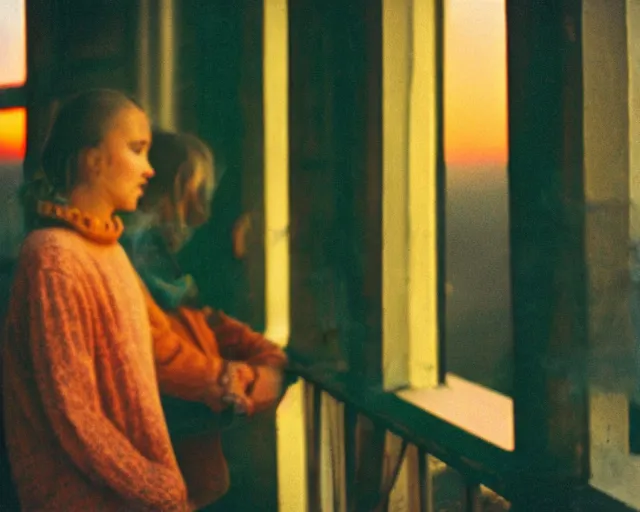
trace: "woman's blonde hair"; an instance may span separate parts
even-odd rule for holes
[[[146,192],[139,204],[139,209],[147,213],[153,213],[158,222],[170,249],[177,250],[183,245],[194,228],[206,222],[210,215],[210,208],[215,182],[215,170],[213,153],[207,144],[193,135],[154,130],[149,155],[149,160],[155,172],[155,176],[150,181]]]

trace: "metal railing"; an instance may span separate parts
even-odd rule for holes
[[[332,510],[337,512],[366,511],[472,512],[531,511],[541,512],[570,510],[626,512],[632,510],[590,487],[584,482],[567,480],[532,473],[515,452],[507,452],[405,402],[393,394],[361,385],[362,381],[351,375],[320,366],[293,363],[292,372],[304,381],[308,496],[308,512]]]

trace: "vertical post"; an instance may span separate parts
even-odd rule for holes
[[[53,112],[51,103],[54,89],[56,64],[58,57],[55,46],[51,43],[56,39],[56,29],[59,25],[56,21],[56,10],[53,4],[44,0],[33,0],[26,3],[27,63],[27,150],[23,167],[25,180],[30,180],[33,174],[38,169],[42,147],[45,141],[50,125]]]
[[[483,507],[481,486],[474,484],[466,483],[466,512],[481,512],[485,509]]]
[[[304,397],[305,401],[304,418],[306,429],[306,452],[307,466],[306,470],[307,478],[307,507],[308,512],[321,512],[321,434],[322,428],[321,389],[313,384],[305,382],[304,387],[305,392]]]
[[[308,470],[307,447],[311,446],[307,440],[309,435],[313,435],[312,441],[315,451],[312,455],[311,462],[317,470],[321,470],[318,463],[321,448],[319,439],[320,421],[320,396],[314,392],[312,406],[316,415],[313,419],[313,433],[304,427],[306,403],[310,396],[304,392],[304,382],[299,382],[289,388],[286,396],[279,406],[276,417],[276,465],[278,493],[278,510],[282,512],[313,512],[314,508],[308,508],[311,503],[308,496],[313,484],[313,490],[317,490],[317,480],[310,482]],[[319,475],[315,473],[315,478],[319,479]]]
[[[347,2],[328,0],[321,9],[316,2],[299,0],[291,5],[291,68],[290,77],[291,99],[291,208],[292,230],[291,242],[292,330],[296,349],[312,355],[315,361],[321,358],[348,365],[352,371],[372,383],[382,383],[382,0]]]
[[[412,76],[412,0],[382,0],[382,19],[382,119],[383,163],[382,194],[382,292],[383,311],[382,328],[383,385],[385,389],[397,389],[408,385],[409,369],[409,341],[408,290],[409,226],[412,220],[408,217],[409,181],[409,141],[410,89]]]
[[[344,414],[344,439],[345,461],[345,478],[346,500],[346,507],[347,511],[356,510],[355,506],[357,502],[356,482],[358,459],[358,441],[357,437],[359,420],[357,412],[352,406],[346,404]]]
[[[176,48],[175,27],[176,22],[174,0],[159,0],[159,46],[159,58],[157,63],[158,75],[158,100],[157,109],[158,121],[161,127],[165,129],[175,129],[175,119],[176,107],[175,100],[176,96],[175,85],[175,60],[174,53]]]
[[[438,0],[412,0],[412,72],[410,88],[408,206],[409,210],[408,285],[409,349],[409,383],[416,388],[434,387],[438,384],[439,356],[438,288],[438,236],[437,203],[438,105],[439,79],[437,64],[439,48],[438,39],[441,20],[438,16]]]
[[[262,54],[264,146],[264,173],[260,183],[263,187],[264,235],[264,313],[267,337],[283,346],[288,343],[290,334],[289,277],[289,100],[289,25],[287,0],[265,0],[263,4],[262,31]],[[279,509],[283,511],[305,511],[309,505],[307,497],[308,487],[308,460],[305,454],[305,434],[303,422],[305,410],[319,414],[320,410],[317,403],[319,396],[314,392],[311,407],[305,408],[305,400],[310,398],[303,390],[303,383],[299,382],[290,388],[277,413],[277,445],[278,497]],[[317,441],[317,430],[319,423],[314,417],[313,441]],[[311,462],[316,463],[317,451],[312,456]]]
[[[288,130],[288,123],[277,125],[282,109],[288,109],[288,101],[282,104],[284,91],[277,87],[286,87],[286,81],[282,84],[282,65],[277,59],[287,62],[288,55],[281,46],[282,39],[288,36],[288,31],[284,34],[277,33],[283,23],[277,9],[283,9],[281,0],[243,0],[240,8],[243,22],[243,39],[241,46],[240,102],[243,122],[241,156],[242,177],[241,181],[243,213],[251,214],[251,232],[255,242],[243,260],[249,284],[249,302],[248,321],[255,328],[264,329],[266,325],[266,282],[268,278],[265,272],[267,243],[266,224],[266,173],[288,173],[288,155],[282,155],[281,141],[274,149],[276,156],[268,156],[265,143],[267,137],[279,137],[277,130]],[[270,44],[269,55],[265,46],[274,37],[277,45]],[[288,238],[285,232],[282,242],[287,245]],[[274,101],[273,106],[267,107],[265,101]],[[267,123],[273,133],[267,134]],[[280,187],[281,174],[276,178]],[[267,167],[267,158],[271,158],[271,164]],[[284,158],[279,163],[273,158]],[[278,205],[269,206],[278,209]],[[288,201],[288,197],[281,200]]]
[[[637,229],[637,212],[630,214],[629,199],[637,194],[630,179],[636,172],[630,172],[630,158],[635,157],[633,131],[634,114],[628,99],[634,98],[633,59],[628,57],[633,51],[633,41],[627,38],[634,26],[632,16],[635,2],[594,0],[583,0],[583,46],[585,126],[585,194],[588,207],[585,228],[585,249],[588,273],[589,319],[589,338],[590,462],[591,484],[633,506],[640,506],[640,497],[637,492],[640,482],[640,465],[629,456],[629,399],[637,385],[636,349],[630,321],[630,313],[637,319],[638,303],[629,305],[629,238]],[[611,467],[616,467],[616,477],[612,475]],[[635,222],[630,230],[630,219]]]
[[[345,443],[347,439],[345,435],[345,429],[347,425],[346,414],[347,405],[335,399],[325,392],[323,398],[323,418],[326,422],[323,432],[326,436],[323,442],[328,453],[327,468],[331,476],[331,504],[329,510],[336,512],[347,512],[347,486],[351,480],[346,473],[346,466],[348,450],[352,450],[353,446],[347,447]],[[323,502],[326,504],[328,500]]]
[[[629,179],[630,213],[630,234],[631,242],[636,249],[635,254],[637,260],[633,266],[631,301],[631,306],[636,313],[632,315],[634,332],[640,331],[640,6],[639,2],[627,1],[627,30],[629,73],[629,153],[630,174]],[[640,454],[640,384],[634,391],[634,396],[629,405],[630,451],[636,455]]]
[[[587,334],[587,310],[585,288],[584,233],[582,51],[582,2],[578,0],[511,0],[507,3],[509,111],[509,176],[515,363],[515,417],[516,455],[521,461],[524,479],[520,495],[513,501],[532,507],[529,494],[548,499],[550,510],[565,510],[561,489],[569,490],[571,483],[584,482],[588,473],[587,415],[583,360]]]
[[[414,387],[432,387],[438,384],[438,356],[439,350],[438,303],[437,162],[438,76],[436,65],[439,48],[437,42],[439,21],[437,0],[420,1],[383,1],[383,168],[383,281],[383,384],[386,389],[396,389],[409,384]]]
[[[354,502],[352,510],[374,510],[383,485],[385,468],[387,430],[382,426],[378,425],[365,415],[359,417],[357,422],[355,454],[357,458],[355,462],[356,470]]]
[[[447,277],[446,262],[446,179],[444,130],[444,63],[445,53],[444,42],[445,38],[444,29],[445,19],[444,4],[446,0],[434,0],[435,36],[434,90],[435,94],[435,122],[436,141],[435,156],[436,160],[435,175],[436,190],[435,195],[436,225],[435,237],[437,252],[435,266],[436,270],[437,306],[437,337],[436,346],[437,364],[436,368],[437,378],[437,383],[444,383],[446,375],[446,341],[447,337],[446,326],[447,313],[446,304]]]
[[[291,217],[292,223],[291,248],[292,340],[296,349],[312,356],[314,361],[325,359],[347,364],[363,385],[382,383],[382,28],[382,1],[359,0],[352,2],[329,0],[320,6],[317,2],[300,0],[291,3],[290,85]],[[341,507],[354,502],[362,473],[374,480],[382,469],[384,443],[364,442],[358,433],[358,451],[347,441],[346,469],[348,477],[345,492],[342,479],[332,483],[323,478],[322,501],[327,506],[330,497]],[[354,435],[353,411],[348,408],[345,434],[352,440]],[[338,478],[344,474],[341,454],[334,453]],[[364,453],[376,462],[360,472]]]
[[[139,0],[138,10],[137,43],[137,99],[145,110],[148,112],[151,106],[150,101],[150,46],[150,29],[149,25],[150,11],[149,0]]]
[[[626,2],[625,16],[626,20],[628,75],[629,144],[629,164],[630,168],[629,185],[629,196],[631,201],[630,222],[630,234],[632,241],[640,241],[640,4],[631,0]]]
[[[353,289],[354,293],[362,296],[361,309],[355,309],[352,321],[356,323],[363,322],[364,330],[357,329],[351,350],[353,355],[354,369],[370,383],[382,383],[382,249],[383,245],[382,230],[382,137],[382,0],[357,2],[360,13],[354,12],[356,16],[350,20],[357,27],[358,15],[364,11],[364,39],[362,43],[364,72],[362,89],[354,91],[358,96],[364,94],[356,130],[363,132],[362,146],[356,146],[350,163],[356,174],[354,197],[355,230],[352,234],[355,239],[356,254],[362,273],[359,277],[360,290]],[[358,163],[359,158],[364,165]]]
[[[418,449],[418,468],[419,490],[419,512],[434,512],[435,508],[434,497],[434,492],[433,477],[429,463],[430,456],[423,449]]]
[[[264,19],[264,72],[264,170],[265,240],[266,331],[269,338],[277,341],[284,345],[288,342],[290,330],[289,291],[289,178],[288,73],[289,69],[288,42],[288,13],[286,0],[269,0],[265,2]]]
[[[340,11],[329,2],[321,3],[310,0],[298,0],[291,3],[289,11],[290,29],[290,71],[289,75],[290,107],[290,190],[291,233],[290,244],[292,311],[291,319],[292,347],[317,361],[330,361],[339,364],[346,358],[339,344],[340,319],[344,317],[341,283],[337,282],[334,254],[339,247],[333,247],[336,218],[335,214],[334,181],[337,172],[331,136],[334,130],[335,72],[336,32],[340,29],[331,19],[332,13]]]
[[[340,242],[336,255],[345,284],[347,299],[347,329],[341,334],[347,344],[351,370],[363,380],[363,384],[382,384],[382,125],[382,2],[359,0],[341,7],[343,18],[339,22],[342,26],[335,36],[340,55],[336,69],[336,95],[334,140],[336,152],[337,176],[335,182],[336,203]]]

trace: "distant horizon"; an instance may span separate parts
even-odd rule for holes
[[[447,164],[445,167],[445,189],[455,189],[467,187],[480,188],[504,188],[507,192],[508,178],[508,164],[493,164],[475,163],[474,164],[458,165]]]

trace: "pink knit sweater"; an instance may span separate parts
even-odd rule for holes
[[[75,230],[54,227],[35,231],[27,237],[19,259],[3,342],[4,415],[9,456],[23,511],[188,511],[185,486],[173,453],[159,399],[150,329],[144,296],[136,274],[122,248],[116,242],[119,229]]]

